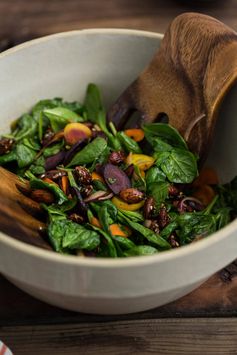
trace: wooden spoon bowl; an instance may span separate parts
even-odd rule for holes
[[[170,124],[176,128],[183,135],[191,150],[197,153],[204,160],[207,154],[209,144],[213,134],[219,108],[225,95],[237,79],[237,33],[212,17],[196,13],[185,13],[175,18],[166,32],[159,49],[148,66],[139,76],[122,94],[108,112],[108,120],[113,121],[118,129],[122,129],[133,111],[138,111],[142,116],[142,122],[150,122],[159,121],[163,114],[167,114]]]

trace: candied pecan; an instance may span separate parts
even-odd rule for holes
[[[135,188],[128,188],[123,190],[122,190],[119,195],[121,198],[123,200],[128,203],[132,204],[133,203],[137,203],[143,200],[144,198],[144,193]]]
[[[157,234],[161,233],[160,232],[160,228],[159,224],[157,220],[152,220],[149,228],[150,229],[156,233]]]
[[[158,222],[161,229],[162,229],[169,223],[170,219],[170,218],[167,211],[166,207],[163,204],[160,209],[158,215]]]
[[[145,201],[143,209],[143,212],[145,219],[150,219],[154,215],[155,207],[155,201],[153,197],[148,197]]]
[[[179,244],[177,240],[176,241],[176,236],[173,234],[171,234],[168,238],[168,240],[172,248],[176,248],[179,247]]]
[[[42,144],[43,146],[47,145],[54,136],[56,134],[50,129],[48,129],[45,133],[43,138],[42,140]]]
[[[86,185],[90,185],[92,182],[92,176],[88,169],[85,169],[87,168],[81,166],[77,166],[75,169],[75,174],[77,179],[81,184]]]
[[[83,186],[81,190],[80,189],[81,194],[83,197],[84,198],[90,196],[93,190],[93,186],[91,185],[85,185],[87,186]]]
[[[110,152],[112,153],[110,154],[108,159],[111,164],[118,165],[124,162],[126,158],[126,156],[124,152],[122,151],[112,151],[114,152]]]
[[[10,152],[14,143],[14,140],[12,139],[5,138],[1,138],[0,141],[0,155],[3,155]]]
[[[179,189],[173,185],[169,185],[168,191],[169,195],[169,196],[174,197],[176,197],[179,193]]]

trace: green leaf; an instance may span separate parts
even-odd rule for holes
[[[64,128],[68,123],[73,122],[83,122],[83,118],[82,118],[76,113],[64,107],[55,107],[57,108],[48,109],[44,109],[43,113],[49,120],[52,128],[54,132],[56,132]]]
[[[144,130],[145,136],[149,143],[155,148],[155,147],[157,143],[158,142],[162,143],[159,141],[154,142],[157,137],[159,138],[166,143],[172,146],[173,147],[177,147],[185,150],[188,149],[186,142],[176,129],[168,124],[160,123],[151,123],[149,124],[144,124],[143,128]],[[164,149],[164,145],[162,149],[163,151]]]
[[[166,176],[162,170],[157,166],[152,166],[146,173],[146,183],[149,189],[149,185],[154,183],[163,182],[166,180]]]
[[[142,151],[140,147],[137,142],[136,142],[131,138],[127,136],[124,132],[118,132],[116,136],[117,137],[124,148],[129,154],[129,152],[138,153],[138,154],[143,152]]]
[[[94,231],[85,228],[85,227],[75,223],[66,219],[58,219],[51,221],[48,227],[48,232],[49,238],[52,244],[56,251],[61,252],[68,249],[81,249],[92,250],[96,248],[100,243],[100,239],[98,234]]]
[[[157,253],[159,251],[153,247],[145,245],[138,245],[140,246],[136,246],[128,250],[124,251],[123,255],[127,257],[132,256],[139,256],[152,255]]]
[[[34,175],[40,175],[44,173],[45,173],[45,159],[43,155],[41,156],[35,160],[34,161],[29,168],[30,172]]]
[[[36,155],[36,154],[35,150],[32,149],[25,145],[21,143],[18,143],[16,146],[16,151],[17,161],[19,168],[23,168],[26,167],[32,163]]]
[[[63,244],[63,248],[76,249],[81,249],[92,250],[96,248],[100,243],[100,238],[97,232],[88,229],[83,226],[78,224],[71,221],[67,221],[67,224],[65,229],[64,230]]]
[[[13,149],[12,151],[4,155],[0,156],[0,166],[17,160],[17,156],[15,151]]]
[[[103,153],[107,146],[107,143],[105,139],[100,137],[97,137],[74,156],[72,160],[67,166],[68,167],[79,165],[88,164],[92,163],[96,159]]]
[[[103,236],[105,239],[107,243],[107,245],[102,249],[104,249],[103,256],[107,256],[115,258],[118,256],[117,253],[117,251],[113,240],[112,239],[111,235],[107,233],[103,230],[100,228],[90,225],[92,229],[93,229]],[[102,242],[100,247],[104,247],[103,246]]]
[[[56,154],[60,152],[64,146],[64,141],[61,141],[61,142],[48,147],[44,149],[43,154],[44,157],[46,158]]]
[[[24,138],[30,138],[34,136],[36,134],[38,126],[36,121],[34,120],[32,116],[28,114],[23,114],[18,120],[16,126],[17,127],[15,132],[13,132],[14,138],[17,141],[19,141],[23,139]]]
[[[151,230],[136,222],[134,222],[128,218],[123,214],[119,212],[119,216],[122,223],[125,223],[133,229],[138,232],[148,240],[149,242],[158,247],[161,249],[169,249],[171,248],[169,243],[159,235],[155,233]]]
[[[144,218],[142,214],[138,212],[134,211],[131,211],[119,210],[119,214],[121,217],[121,215],[128,218],[134,222],[144,222]]]
[[[88,119],[93,122],[98,124],[98,116],[104,112],[104,109],[102,103],[100,91],[98,87],[94,84],[90,83],[87,88],[86,95],[84,103],[87,114]]]
[[[191,183],[198,174],[197,165],[197,161],[194,155],[190,152],[182,149],[176,148],[169,152],[163,153],[161,155],[156,162],[156,165],[160,167],[167,177],[170,182],[179,183]]]
[[[168,196],[169,183],[167,182],[156,182],[158,183],[153,183],[148,186],[148,191],[149,195],[153,197],[155,201],[156,205],[156,208],[159,209],[161,204],[163,203]]]

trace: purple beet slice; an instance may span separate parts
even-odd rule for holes
[[[110,189],[114,194],[118,194],[123,190],[131,187],[131,183],[128,177],[124,171],[123,171],[118,167],[112,164],[107,164],[104,166],[103,173],[104,179],[106,183]]]

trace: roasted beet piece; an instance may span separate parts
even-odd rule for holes
[[[103,172],[103,176],[106,183],[111,190],[114,194],[118,194],[123,190],[127,189],[131,187],[131,183],[126,173],[116,166],[112,164],[109,163],[104,166]]]
[[[45,162],[45,167],[46,171],[54,169],[60,164],[63,162],[65,156],[65,152],[64,151],[60,151],[60,152],[54,155],[47,158]]]

